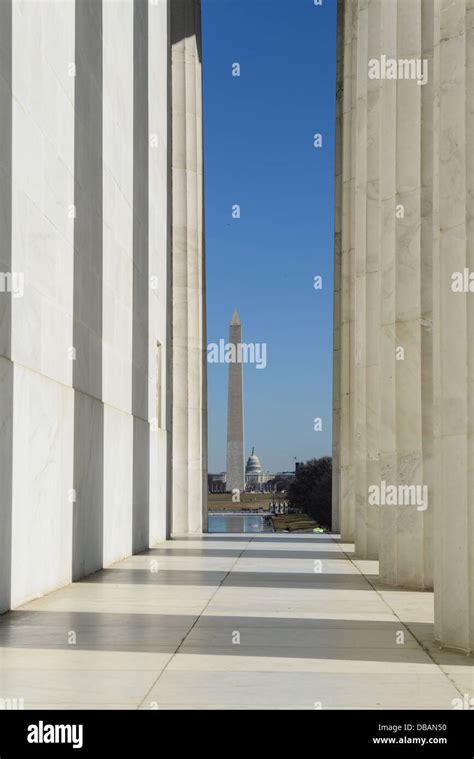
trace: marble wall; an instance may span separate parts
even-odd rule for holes
[[[11,270],[24,278],[23,293],[12,294],[10,343],[13,381],[12,405],[2,407],[2,414],[12,418],[13,434],[12,457],[12,495],[10,604],[14,606],[49,589],[70,581],[73,571],[73,505],[69,497],[74,485],[74,414],[73,363],[70,350],[74,343],[74,306],[75,176],[75,79],[69,66],[75,62],[75,8],[73,3],[32,3],[19,1],[11,3],[11,97],[12,107],[11,190],[12,201]]]
[[[469,292],[452,292],[452,273],[472,266],[472,236],[474,163],[467,147],[473,132],[473,3],[469,0],[345,0],[339,12],[340,52],[338,104],[340,128],[336,139],[335,322],[339,335],[334,357],[335,512],[344,540],[354,539],[357,557],[378,559],[382,583],[422,590],[435,586],[436,636],[445,645],[472,651],[474,647],[472,544],[469,531],[473,506],[471,491],[473,410],[471,399],[471,333],[474,323],[474,312]],[[373,503],[386,486],[396,486],[396,502]],[[392,60],[395,64],[391,74],[386,66]]]
[[[173,520],[171,496],[172,365],[171,114],[170,3],[166,0],[5,0],[0,3],[0,270],[16,276],[0,295],[0,474],[3,486],[0,501],[0,611],[17,605],[145,548],[170,535]],[[205,386],[203,341],[202,146],[200,106],[199,5],[192,2],[193,26],[181,39],[194,53],[186,120],[180,115],[185,134],[193,120],[193,164],[188,163],[187,206],[195,205],[186,260],[193,300],[188,303],[189,336],[189,418],[201,419]],[[189,527],[199,531],[203,525],[204,424],[190,425],[189,476],[196,508],[189,508]]]

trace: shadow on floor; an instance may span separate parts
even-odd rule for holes
[[[10,648],[70,651],[74,650],[99,651],[198,654],[212,656],[240,656],[354,660],[392,662],[430,663],[431,659],[405,627],[405,645],[396,643],[401,627],[399,620],[391,622],[270,617],[207,616],[155,614],[129,614],[96,612],[12,611],[0,618],[0,656]],[[427,639],[432,639],[432,625],[425,624],[422,631],[419,624],[417,632]],[[466,665],[474,665],[474,657],[464,657]],[[438,651],[437,662],[443,664],[443,651]],[[235,632],[240,635],[240,644],[235,644]],[[71,645],[71,632],[75,637],[75,644]]]
[[[279,559],[283,560],[290,559],[306,560],[321,559],[333,559],[344,560],[347,558],[345,552],[339,551],[318,551],[316,548],[313,552],[308,550],[302,551],[290,551],[262,549],[263,550],[241,549],[196,549],[174,548],[171,547],[167,548],[157,548],[146,551],[139,555],[152,557],[165,556],[185,557],[194,558],[201,557],[238,558],[242,556],[246,558],[263,559]]]
[[[206,586],[261,588],[288,588],[331,589],[373,591],[372,587],[362,575],[356,574],[310,572],[306,573],[288,572],[252,572],[234,571],[230,573],[223,571],[211,571],[163,569],[153,572],[147,569],[121,568],[113,568],[100,571],[83,579],[81,583],[108,584],[123,584],[175,586]]]
[[[300,533],[301,537],[294,535],[278,533],[273,533],[276,537],[272,537],[269,535],[265,537],[255,536],[251,533],[244,534],[244,533],[235,536],[222,535],[219,533],[213,533],[197,536],[174,536],[172,540],[186,541],[193,542],[193,541],[200,542],[206,541],[223,542],[271,543],[275,544],[286,543],[313,543],[311,544],[342,542],[338,537],[332,537],[328,535],[317,535],[303,537],[304,533]]]

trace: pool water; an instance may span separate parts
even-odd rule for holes
[[[252,533],[269,532],[273,531],[271,520],[265,515],[256,514],[254,515],[232,514],[208,514],[208,533]]]

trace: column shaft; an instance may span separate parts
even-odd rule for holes
[[[369,348],[373,328],[368,319],[369,309],[374,308],[371,299],[376,282],[371,271],[367,251],[372,232],[368,232],[370,226],[368,220],[373,212],[373,204],[368,201],[368,127],[373,131],[372,117],[368,113],[368,73],[369,37],[369,15],[372,23],[375,5],[367,0],[359,0],[357,27],[357,75],[356,88],[357,98],[355,118],[355,158],[356,162],[355,187],[355,202],[354,297],[354,422],[352,443],[354,456],[354,481],[356,510],[355,533],[355,552],[361,558],[377,558],[378,548],[378,512],[368,507],[367,492],[371,475],[368,466],[369,448],[367,420],[368,408],[368,378],[370,373],[370,390],[373,383],[373,372],[369,373],[368,366],[372,358]],[[371,37],[370,48],[374,45]]]
[[[172,242],[173,254],[173,532],[201,531],[205,525],[205,498],[203,466],[206,437],[204,431],[205,356],[205,336],[203,291],[204,287],[202,201],[202,114],[200,74],[201,43],[200,38],[200,3],[195,0],[176,0],[171,7],[172,63],[172,112],[173,134],[172,166],[173,200]]]
[[[187,532],[187,515],[189,491],[188,480],[188,290],[187,245],[186,116],[185,37],[185,2],[176,2],[171,5],[172,129],[172,296],[173,318],[172,353],[172,454],[173,458],[172,473],[173,478],[172,501],[172,532]]]
[[[332,490],[332,532],[340,532],[340,488],[341,474],[340,451],[341,423],[341,397],[342,393],[341,378],[341,324],[342,320],[341,275],[342,242],[341,238],[342,212],[342,161],[343,139],[343,85],[344,71],[343,67],[344,39],[344,6],[342,0],[338,0],[336,82],[336,114],[335,137],[335,183],[334,206],[334,294],[333,317],[333,391],[332,450],[333,481]]]
[[[412,78],[400,78],[400,70],[394,94],[394,81],[384,81],[384,93],[391,118],[395,118],[395,137],[386,122],[389,147],[384,155],[395,161],[395,172],[386,159],[381,166],[388,176],[384,186],[385,218],[384,251],[384,378],[386,382],[383,408],[381,466],[382,481],[398,488],[396,505],[381,505],[382,531],[380,558],[380,577],[389,584],[418,588],[431,587],[431,530],[432,514],[428,484],[425,480],[424,443],[429,446],[430,430],[431,334],[431,313],[430,278],[422,285],[422,268],[429,277],[432,252],[422,228],[422,213],[426,231],[430,224],[432,195],[430,137],[432,121],[432,92]],[[429,19],[424,14],[422,0],[396,0],[396,24],[394,28],[393,6],[386,5],[389,55],[396,49],[396,60],[422,61],[426,48],[432,52],[432,38],[421,33]]]
[[[435,636],[444,645],[472,652],[474,648],[474,542],[473,538],[474,512],[474,423],[474,307],[473,294],[468,290],[452,291],[453,274],[474,270],[474,162],[472,152],[474,129],[474,3],[470,0],[440,1],[439,83],[439,248],[435,245],[434,290],[434,348],[435,476],[436,500],[435,523]]]
[[[357,27],[358,9],[356,3],[346,3],[339,22],[344,24],[343,90],[342,99],[342,191],[341,228],[340,322],[339,382],[340,394],[339,471],[340,527],[342,540],[353,541],[355,532],[355,497],[353,485],[353,453],[354,393],[353,385],[354,367],[354,322],[353,318],[354,298],[354,230],[355,142]]]

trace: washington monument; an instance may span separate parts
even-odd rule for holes
[[[230,323],[229,338],[229,343],[235,345],[235,355],[237,360],[229,363],[228,384],[227,444],[226,485],[226,491],[236,490],[245,491],[243,419],[243,369],[242,362],[238,360],[239,353],[237,347],[242,341],[242,328],[237,311],[235,309]]]

